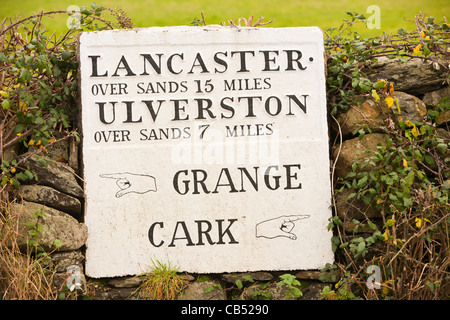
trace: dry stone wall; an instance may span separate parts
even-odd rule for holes
[[[74,265],[80,272],[81,290],[86,291],[86,280],[83,274],[84,246],[89,232],[83,222],[83,181],[80,173],[78,143],[68,138],[52,145],[44,156],[52,161],[43,160],[42,156],[32,155],[26,160],[30,170],[36,173],[37,179],[30,184],[20,186],[19,193],[23,200],[22,204],[15,204],[14,209],[20,216],[23,228],[20,230],[19,243],[25,246],[28,236],[26,222],[33,221],[42,225],[42,230],[37,239],[41,247],[49,251],[54,250],[55,240],[59,240],[62,245],[51,255],[62,282],[67,278],[67,273]],[[433,108],[445,97],[449,96],[450,88],[446,83],[446,74],[440,64],[424,62],[419,59],[412,59],[407,62],[401,62],[395,59],[380,58],[377,64],[373,66],[370,76],[372,81],[381,78],[393,82],[396,90],[395,95],[398,99],[405,120],[422,121],[427,118],[427,108]],[[361,97],[361,103],[354,106],[337,118],[339,125],[330,120],[330,143],[332,148],[331,163],[335,167],[334,178],[346,176],[352,169],[353,162],[359,157],[369,157],[371,153],[364,153],[365,149],[376,150],[377,144],[386,144],[386,136],[377,128],[384,123],[383,111],[368,97]],[[181,299],[226,299],[226,285],[231,286],[239,279],[245,280],[241,274],[208,275],[206,282],[197,281],[199,275],[183,275],[186,284]],[[92,283],[89,292],[96,299],[124,299],[137,297],[136,289],[141,283],[138,278],[125,277],[99,280]],[[350,203],[346,200],[348,195],[344,194],[337,195],[335,212],[344,220],[349,221],[366,216],[370,218],[380,216],[376,209],[357,201]],[[295,276],[310,283],[303,295],[303,299],[317,299],[321,290],[327,284],[320,281],[320,271],[299,271]],[[443,110],[436,119],[441,131],[449,135],[450,110]],[[248,275],[256,280],[273,282],[278,279],[280,272],[255,272]],[[284,299],[286,288],[270,284],[266,289],[274,299]],[[361,139],[353,134],[359,130],[366,130],[366,135]],[[333,144],[340,130],[342,134],[342,143]],[[251,286],[243,292],[243,298],[250,297]],[[215,287],[214,291],[204,292],[207,287]],[[43,215],[38,217],[34,214],[38,209]],[[369,166],[364,170],[370,170]]]

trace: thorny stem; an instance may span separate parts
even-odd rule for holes
[[[54,10],[56,11],[41,12],[37,14],[28,17],[20,20],[10,25],[5,29],[0,32],[0,36],[4,35],[7,32],[11,29],[20,24],[28,20],[32,19],[37,18],[41,19],[43,15],[61,14],[66,13],[80,13],[81,15],[81,11],[77,11],[73,10],[74,11],[58,10]],[[112,25],[107,21],[99,17],[91,15],[90,17],[96,20],[98,20],[106,24],[109,28],[114,29],[113,25]]]

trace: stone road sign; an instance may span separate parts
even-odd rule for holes
[[[82,110],[83,177],[85,184],[85,222],[88,227],[86,259],[86,273],[92,277],[107,277],[139,274],[149,270],[153,261],[169,262],[183,271],[198,273],[242,272],[246,271],[316,269],[332,261],[331,234],[327,229],[331,200],[325,82],[323,34],[319,28],[245,28],[209,26],[205,27],[173,27],[89,32],[81,34],[79,51]]]

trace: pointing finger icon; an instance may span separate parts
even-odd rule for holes
[[[123,173],[101,174],[100,176],[101,178],[114,179],[116,180],[116,185],[120,188],[115,195],[118,199],[119,198],[126,194],[131,193],[144,194],[151,191],[157,192],[156,180],[153,176],[142,174],[135,174],[127,172]]]

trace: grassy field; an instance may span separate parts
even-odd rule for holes
[[[188,25],[195,18],[200,18],[203,10],[207,24],[217,24],[228,19],[253,16],[256,18],[262,15],[266,20],[275,19],[270,27],[307,26],[318,26],[323,28],[339,26],[343,19],[349,18],[344,11],[350,11],[371,15],[366,13],[368,6],[373,5],[380,7],[380,29],[369,29],[362,27],[357,30],[364,36],[376,36],[382,32],[395,33],[401,27],[410,30],[415,26],[404,19],[413,20],[415,15],[421,12],[428,16],[433,16],[440,22],[445,15],[450,21],[450,0],[431,0],[427,1],[417,0],[357,0],[328,1],[324,0],[234,0],[225,1],[207,0],[143,0],[139,1],[113,0],[99,0],[95,3],[111,8],[119,8],[125,10],[137,27]],[[63,0],[3,0],[0,12],[0,18],[23,17],[42,11],[66,10],[69,5],[90,6],[92,0],[85,1]],[[54,29],[61,33],[67,30],[65,17],[46,19],[47,29]]]

